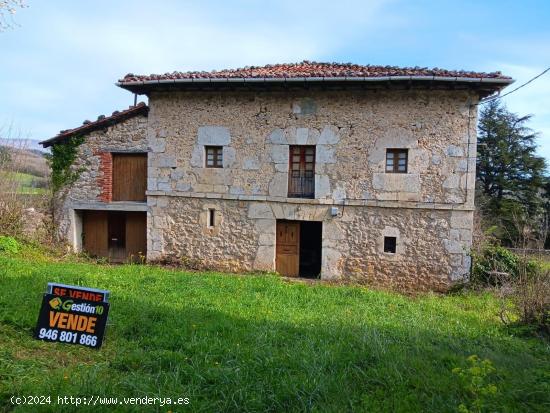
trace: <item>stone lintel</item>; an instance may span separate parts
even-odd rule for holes
[[[396,201],[392,200],[384,201],[380,200],[352,199],[347,199],[343,202],[330,199],[314,199],[290,198],[260,195],[247,195],[221,194],[214,196],[211,194],[192,192],[170,191],[147,191],[147,196],[161,196],[191,198],[212,198],[224,200],[232,200],[262,202],[273,202],[289,204],[317,205],[334,206],[353,206],[414,209],[446,210],[471,211],[475,209],[473,205],[468,204],[440,203],[436,203],[412,201]]]
[[[71,209],[80,210],[95,210],[118,211],[148,211],[148,207],[146,202],[117,201],[113,202],[106,203],[100,202],[76,202],[74,201],[69,203],[68,207]]]

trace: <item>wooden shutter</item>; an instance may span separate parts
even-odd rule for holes
[[[113,181],[112,190],[113,194],[112,201],[146,201],[147,171],[147,153],[131,154],[115,154],[113,156]]]

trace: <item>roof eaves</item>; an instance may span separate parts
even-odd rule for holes
[[[366,83],[399,82],[407,81],[411,82],[432,82],[473,84],[485,84],[487,88],[490,85],[497,90],[514,82],[512,78],[478,77],[465,77],[422,75],[400,75],[396,76],[375,76],[365,77],[359,76],[337,77],[242,77],[229,78],[227,77],[219,78],[208,77],[192,78],[180,78],[161,80],[158,79],[122,82],[119,81],[116,85],[120,87],[131,91],[135,93],[145,93],[143,88],[166,85],[191,84],[209,84],[213,85],[218,84],[270,84],[283,83],[296,84],[301,83],[318,84],[322,83],[327,84],[334,82],[358,83],[362,82]]]
[[[57,142],[62,141],[76,135],[86,135],[96,130],[108,127],[119,123],[136,116],[147,115],[149,108],[144,102],[125,110],[117,112],[110,116],[104,117],[94,122],[86,123],[78,127],[61,132],[57,135],[49,139],[39,142],[44,148],[51,146]]]

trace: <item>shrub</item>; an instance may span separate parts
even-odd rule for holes
[[[471,275],[471,282],[477,286],[485,286],[498,287],[512,279],[516,279],[520,276],[520,271],[526,271],[529,273],[535,273],[540,266],[536,261],[519,256],[505,248],[497,245],[487,244],[476,252],[472,252],[473,263]]]
[[[502,276],[517,277],[519,269],[520,260],[518,256],[503,247],[489,244],[481,248],[479,252],[473,253],[473,264],[471,278],[473,283],[485,286],[496,286],[501,284],[502,280]]]
[[[511,320],[517,319],[517,323],[533,327],[540,332],[550,335],[550,271],[546,270],[539,266],[533,268],[529,266],[527,262],[522,261],[519,266],[519,271],[518,276],[505,282],[500,289],[499,294],[503,299],[502,303],[501,318],[506,324],[510,324]]]
[[[19,252],[21,246],[18,241],[14,238],[9,236],[0,236],[0,252],[15,253]]]
[[[472,270],[471,281],[474,286],[481,287],[496,287],[495,291],[501,302],[500,318],[506,324],[516,324],[530,327],[550,335],[550,271],[545,269],[538,262],[517,255],[502,247],[488,244],[472,254],[474,262]]]
[[[481,360],[476,355],[472,355],[467,358],[468,367],[457,367],[451,371],[458,376],[468,395],[470,403],[461,403],[458,407],[459,413],[481,412],[486,410],[497,393],[498,389],[492,382],[492,377],[496,371],[489,359]]]
[[[15,199],[11,202],[4,202],[4,195],[9,196],[0,192],[0,233],[9,234],[20,236],[22,231],[23,223],[23,219],[22,215],[23,207],[19,201],[20,200]]]

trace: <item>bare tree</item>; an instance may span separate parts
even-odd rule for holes
[[[0,32],[12,28],[17,25],[14,20],[13,17],[16,13],[18,9],[27,7],[24,0],[0,0]]]
[[[23,133],[10,125],[0,126],[0,235],[9,235],[36,239],[49,237],[51,235],[45,232],[47,228],[43,225],[44,221],[44,213],[49,213],[49,206],[51,202],[51,194],[49,190],[35,185],[38,181],[47,183],[47,175],[38,177],[33,167],[37,165],[45,167],[45,162],[42,157],[28,150],[28,140],[24,138]],[[37,231],[41,233],[33,234]]]

